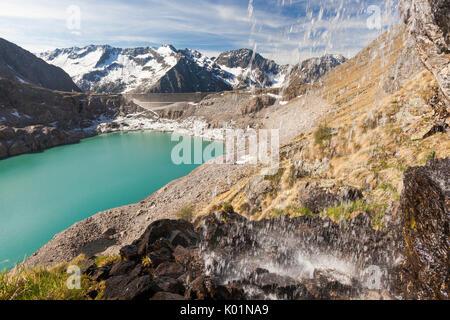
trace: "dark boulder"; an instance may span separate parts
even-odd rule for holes
[[[159,288],[153,279],[148,275],[135,278],[131,276],[125,275],[120,276],[112,277],[106,281],[105,286],[105,290],[103,298],[107,300],[147,300],[151,298],[155,293],[159,291]]]
[[[125,259],[131,261],[135,261],[139,259],[138,250],[137,246],[133,245],[127,245],[129,246],[125,246],[120,249],[120,255]]]
[[[106,280],[105,284],[105,288],[103,296],[103,299],[110,300],[118,300],[122,298],[123,298],[123,291],[126,286],[135,278],[131,276],[123,275],[121,276],[111,277]]]
[[[143,257],[152,251],[151,247],[158,239],[163,238],[169,241],[173,245],[191,246],[196,244],[198,240],[198,235],[195,233],[193,225],[186,221],[182,220],[159,220],[151,224],[144,233],[139,240],[135,241],[134,245],[136,245],[138,249],[138,254]]]
[[[154,251],[150,252],[147,256],[146,258],[148,261],[151,267],[156,268],[162,263],[166,262],[173,261],[173,257],[172,253],[169,249],[165,248],[161,248],[161,249]]]
[[[240,290],[236,289],[231,286],[227,286],[221,285],[218,280],[207,276],[200,276],[191,283],[185,294],[185,299],[198,300],[232,300],[242,298]]]
[[[113,265],[109,273],[110,276],[116,276],[128,274],[133,270],[136,264],[135,262],[131,261],[120,261]]]
[[[404,187],[400,201],[400,209],[402,213],[402,230],[404,237],[404,241],[406,260],[404,266],[403,279],[403,287],[406,298],[413,299],[448,299],[449,289],[449,263],[448,256],[450,251],[449,244],[450,200],[450,158],[439,160],[430,160],[425,167],[412,167],[405,171]]]
[[[181,276],[184,272],[184,267],[179,264],[172,262],[164,262],[160,264],[159,265],[154,272],[154,276],[157,277],[166,277],[177,278]]]
[[[177,294],[184,295],[186,288],[183,282],[183,281],[169,277],[162,276],[154,279],[155,284],[157,285],[161,292],[168,292]]]

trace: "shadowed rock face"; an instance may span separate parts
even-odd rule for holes
[[[449,259],[450,245],[449,241],[450,211],[450,158],[429,161],[425,167],[417,167],[409,168],[405,173],[404,188],[400,202],[406,258],[403,275],[404,289],[407,298],[416,299],[448,299],[449,289]]]
[[[252,63],[256,69],[258,68],[266,72],[274,73],[278,72],[279,67],[274,61],[268,60],[264,58],[260,55],[252,50],[248,49],[237,49],[239,50],[228,51],[220,54],[215,62],[220,65],[223,65],[229,68],[248,68]]]
[[[31,53],[10,42],[0,38],[0,77],[23,81],[37,85],[48,89],[64,91],[75,91],[79,92],[81,91],[72,80],[69,75],[64,72],[61,68],[48,64]]]
[[[441,28],[447,44],[447,51],[450,46],[450,2],[446,0],[431,0],[429,1],[431,8],[432,12],[437,25]]]

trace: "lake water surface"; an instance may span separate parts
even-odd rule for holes
[[[41,153],[23,155],[0,161],[0,269],[11,267],[40,248],[57,233],[84,219],[100,211],[140,201],[171,181],[186,175],[199,165],[175,165],[171,160],[172,148],[179,142],[171,142],[171,134],[154,132],[132,132],[107,134],[83,140],[81,143],[53,148]],[[203,148],[210,143],[203,141]]]

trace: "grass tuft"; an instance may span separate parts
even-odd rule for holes
[[[87,299],[87,293],[91,285],[91,281],[85,276],[81,274],[81,284],[80,289],[68,289],[67,282],[72,275],[67,273],[68,267],[72,265],[79,265],[86,259],[82,256],[69,263],[63,263],[51,268],[33,268],[29,269],[21,265],[17,265],[15,269],[9,272],[5,270],[0,273],[0,300],[83,300]]]
[[[332,129],[326,126],[321,125],[314,133],[314,137],[315,143],[319,145],[323,145],[324,142],[332,140],[331,139],[333,134],[332,133]]]
[[[191,204],[185,204],[179,209],[176,215],[178,219],[181,219],[190,222],[192,222],[194,215],[195,206]]]

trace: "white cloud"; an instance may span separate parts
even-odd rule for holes
[[[168,42],[178,47],[197,48],[204,52],[212,52],[214,56],[220,51],[257,45],[258,51],[282,63],[295,62],[306,57],[326,52],[334,53],[353,54],[380,34],[381,30],[368,30],[365,24],[366,17],[362,14],[366,0],[295,0],[264,0],[252,2],[254,10],[250,19],[246,0],[241,3],[228,0],[214,3],[206,0],[150,0],[142,1],[108,0],[59,0],[24,0],[8,1],[2,0],[0,4],[0,36],[34,51],[59,47],[83,46],[90,44],[110,44],[118,46],[128,46],[157,45]],[[66,8],[74,3],[81,8],[81,28],[79,36],[66,28]],[[311,5],[327,4],[328,15],[309,9],[299,14],[291,14],[293,10]],[[383,26],[392,25],[396,18],[389,10],[383,10]],[[350,14],[351,5],[356,3],[359,7],[353,10],[359,14]],[[381,0],[370,1],[387,2]]]

